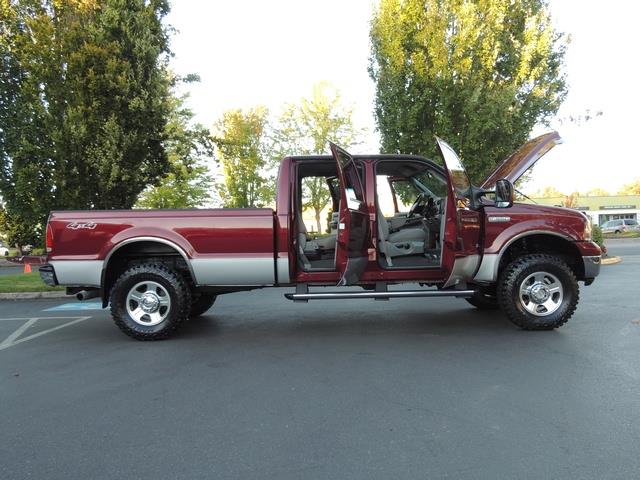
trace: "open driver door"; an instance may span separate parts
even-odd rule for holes
[[[342,274],[338,286],[351,285],[357,283],[368,264],[368,244],[370,228],[370,221],[364,196],[364,190],[358,169],[351,155],[343,149],[330,142],[331,152],[336,163],[340,188],[339,216],[336,249],[336,269]]]
[[[445,280],[443,284],[444,288],[455,286],[461,281],[471,276],[477,269],[481,258],[479,254],[480,238],[480,228],[483,220],[480,211],[471,208],[473,189],[465,168],[455,151],[445,142],[436,136],[439,151],[441,155],[447,180],[448,192],[445,213],[445,222],[441,264]]]

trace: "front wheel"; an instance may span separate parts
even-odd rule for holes
[[[191,294],[183,277],[179,274],[161,264],[149,263],[141,263],[126,270],[116,281],[111,291],[111,312],[115,323],[124,333],[138,340],[157,340],[166,338],[173,334],[188,316],[191,305]]]
[[[573,272],[564,261],[552,255],[542,254],[531,254],[516,259],[505,268],[500,277],[497,294],[498,303],[511,322],[526,330],[549,330],[557,328],[566,323],[575,311],[579,298],[579,289],[577,281]]]

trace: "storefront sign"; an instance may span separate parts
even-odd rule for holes
[[[608,206],[600,206],[601,211],[602,210],[614,210],[631,209],[635,209],[637,205],[610,205]]]

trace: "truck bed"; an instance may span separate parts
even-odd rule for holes
[[[100,276],[106,260],[122,246],[135,242],[153,242],[174,247],[188,262],[198,285],[267,285],[275,283],[274,254],[274,212],[270,209],[191,209],[187,210],[123,210],[101,211],[55,211],[50,214],[49,226],[53,242],[48,261],[56,268],[59,282],[65,284],[100,285]]]

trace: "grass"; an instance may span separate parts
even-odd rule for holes
[[[627,232],[623,232],[618,234],[613,233],[605,234],[603,236],[608,239],[623,238],[640,238],[640,231],[631,231]]]
[[[0,275],[0,293],[29,292],[63,291],[65,287],[49,287],[42,281],[38,272],[31,272],[33,273],[9,275]]]

